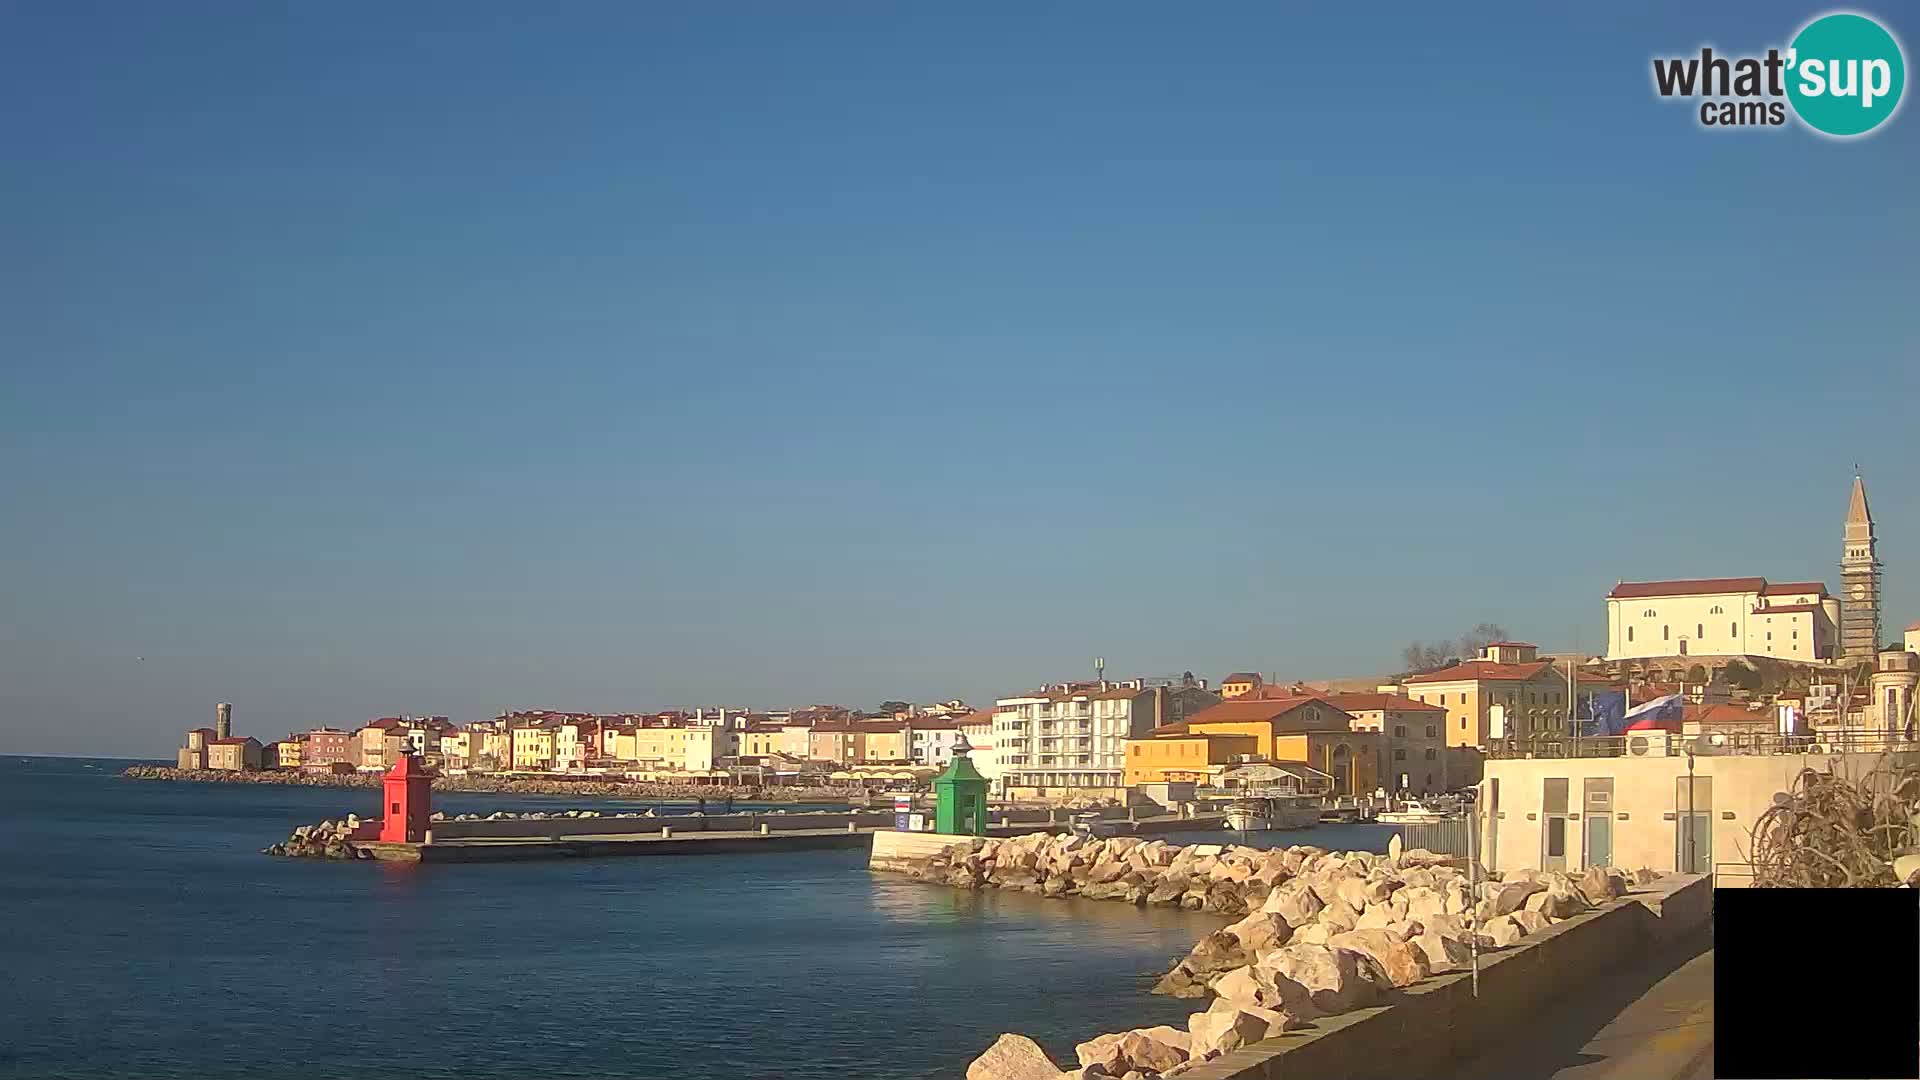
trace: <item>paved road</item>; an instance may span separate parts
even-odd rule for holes
[[[1460,1063],[1451,1080],[1539,1080],[1713,1080],[1713,953],[1710,935],[1705,934],[1655,959],[1597,980],[1559,1001],[1549,1012],[1517,1022],[1515,1036],[1478,1058]]]

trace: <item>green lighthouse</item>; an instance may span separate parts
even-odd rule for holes
[[[953,757],[949,769],[934,780],[936,796],[935,830],[940,834],[985,836],[987,824],[987,780],[979,774],[967,756],[971,749],[963,733],[952,747]]]

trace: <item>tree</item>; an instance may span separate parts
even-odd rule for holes
[[[1461,659],[1471,659],[1481,656],[1487,644],[1508,639],[1508,634],[1504,627],[1492,622],[1482,622],[1455,639],[1426,642],[1416,640],[1403,648],[1401,661],[1406,674],[1417,674],[1433,671],[1451,665]]]
[[[1486,646],[1495,642],[1507,640],[1509,636],[1505,628],[1497,623],[1481,622],[1458,638],[1458,655],[1467,658],[1479,657],[1484,651]]]

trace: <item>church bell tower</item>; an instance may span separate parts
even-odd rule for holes
[[[1877,559],[1875,531],[1862,478],[1857,472],[1853,482],[1844,529],[1844,545],[1841,563],[1842,590],[1841,643],[1844,656],[1849,660],[1872,659],[1877,652],[1880,640],[1880,564]]]

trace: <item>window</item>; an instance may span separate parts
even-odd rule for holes
[[[1714,605],[1710,610],[1709,614],[1723,614],[1724,612],[1723,608],[1718,605]]]
[[[1655,617],[1656,613],[1655,609],[1648,608],[1643,613],[1643,617],[1650,618]]]
[[[1467,726],[1467,720],[1463,717],[1460,721],[1460,727],[1463,731]]]
[[[1467,696],[1464,692],[1459,695],[1459,703],[1463,705],[1466,704]]]
[[[1704,638],[1704,628],[1703,624],[1696,624],[1696,638]]]
[[[1398,748],[1394,750],[1393,755],[1394,760],[1406,760],[1406,750],[1402,748]]]
[[[1438,737],[1438,729],[1437,725],[1427,725],[1425,735],[1429,738],[1433,738]]]
[[[1798,632],[1795,628],[1791,633],[1792,640],[1798,640]]]
[[[1669,627],[1663,624],[1662,631],[1662,641],[1669,640]]]
[[[1737,623],[1729,623],[1729,637],[1737,637]]]
[[[1407,727],[1403,725],[1399,725],[1394,728],[1394,737],[1399,738],[1407,738]]]
[[[1628,642],[1633,642],[1633,628],[1628,626],[1626,633],[1626,638]]]
[[[1427,748],[1424,753],[1425,760],[1437,760],[1437,750],[1433,748]]]

